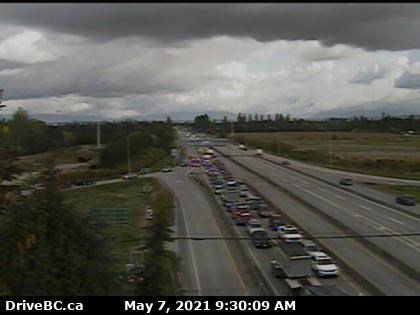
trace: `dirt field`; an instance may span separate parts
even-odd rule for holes
[[[241,138],[249,145],[262,147],[269,151],[293,158],[328,166],[330,147],[333,158],[333,167],[354,170],[381,175],[412,178],[420,178],[420,135],[407,136],[398,134],[384,133],[344,132],[278,132],[276,133],[241,133],[236,136],[237,140]]]

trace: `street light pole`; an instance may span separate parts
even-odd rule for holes
[[[330,131],[329,133],[329,165],[331,169],[333,164],[332,159],[332,135]]]
[[[101,144],[100,129],[100,123],[98,120],[97,125],[97,149],[100,149],[101,148]]]
[[[130,141],[129,141],[131,134],[129,134],[127,138],[127,151],[128,167],[128,175],[131,171],[131,167],[130,152]]]

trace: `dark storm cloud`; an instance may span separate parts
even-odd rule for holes
[[[394,87],[398,88],[415,89],[420,89],[420,74],[412,74],[405,72],[400,77],[396,79]]]
[[[398,88],[413,89],[420,89],[420,75],[419,71],[413,73],[409,70],[414,69],[420,69],[420,51],[410,51],[407,55],[409,63],[408,69],[407,69],[395,80],[394,87]]]
[[[121,37],[136,36],[146,37],[168,44],[186,40],[223,35],[238,37],[250,37],[260,41],[271,41],[280,39],[295,40],[320,39],[325,45],[346,44],[361,47],[371,50],[387,49],[392,50],[401,50],[420,47],[420,4],[271,4],[99,4],[0,4],[0,21],[89,37],[91,40],[104,41]]]
[[[9,70],[18,69],[25,65],[25,64],[22,63],[5,60],[0,59],[0,71],[7,70]]]
[[[1,81],[1,87],[5,89],[4,99],[10,100],[39,98],[75,94],[82,96],[89,96],[101,98],[123,97],[132,94],[151,94],[186,92],[189,78],[173,78],[173,74],[166,69],[173,63],[162,51],[146,54],[140,50],[126,46],[126,41],[119,41],[108,45],[95,45],[83,46],[55,60],[30,65],[22,64],[22,73],[9,75]],[[130,54],[139,55],[143,58],[130,58]],[[9,66],[17,63],[5,61],[5,66]]]

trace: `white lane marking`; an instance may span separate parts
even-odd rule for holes
[[[340,199],[345,200],[345,198],[341,196],[336,194],[335,196]]]
[[[276,173],[272,174],[272,176],[277,177],[278,175],[279,174],[274,174]]]
[[[318,190],[325,192],[326,190],[322,188],[318,187]]]
[[[402,225],[405,225],[405,223],[396,219],[392,217],[388,217],[388,219],[393,221]]]
[[[371,211],[372,209],[363,205],[361,205],[359,204],[358,206],[366,210]]]
[[[389,228],[386,228],[382,226],[377,222],[366,217],[358,214],[338,204],[320,196],[306,189],[301,189],[303,190],[319,199],[323,200],[325,202],[342,209],[346,212],[351,214],[353,217],[357,217],[362,218],[365,222],[365,223],[370,225],[375,228],[380,230],[383,231],[387,230],[390,234],[395,235],[397,240],[419,252],[420,252],[420,248],[416,248],[420,245],[415,241],[409,238],[401,236],[397,236],[400,234]]]
[[[299,188],[302,187],[296,184],[293,184],[293,186],[297,187],[295,188]]]
[[[274,292],[277,296],[280,296],[280,294],[275,287],[270,279],[270,278],[266,273],[262,267],[259,261],[254,254],[245,240],[242,239],[241,241],[243,245],[247,248],[248,253],[252,256],[252,258],[259,269],[260,269],[261,273]],[[237,235],[243,236],[242,235],[242,234],[236,225],[233,225],[233,227],[236,231]],[[227,219],[230,219],[226,211],[224,211],[225,216],[229,218]]]
[[[191,239],[189,239],[188,242],[190,250],[192,263],[193,265],[193,270],[196,282],[196,285],[199,296],[202,296],[201,287],[198,272],[197,264],[194,253]],[[189,231],[185,216],[183,212],[182,216],[185,229],[187,235],[191,235]],[[181,198],[178,198],[181,208],[181,209],[185,209],[181,200]]]
[[[415,217],[409,214],[404,213],[397,210],[395,210],[389,207],[370,200],[355,194],[348,191],[339,189],[340,188],[335,187],[331,184],[326,184],[322,182],[318,179],[314,179],[307,176],[309,175],[299,175],[312,182],[317,185],[321,185],[324,187],[328,187],[328,189],[334,189],[335,191],[339,191],[342,193],[346,194],[351,197],[356,198],[363,201],[363,202],[367,202],[376,206],[387,210],[392,212],[397,215],[405,217],[415,221],[420,222],[420,218]],[[292,173],[293,171],[285,169],[284,171],[287,172]],[[326,191],[321,189],[323,188],[318,187],[319,190],[324,191]]]
[[[308,185],[309,183],[305,181],[302,181],[302,183]]]

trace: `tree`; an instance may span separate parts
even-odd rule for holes
[[[43,182],[46,186],[46,190],[36,193],[27,199],[20,199],[1,214],[0,225],[0,239],[2,251],[0,263],[8,272],[0,274],[0,281],[10,294],[15,295],[102,295],[109,294],[114,284],[112,279],[114,276],[111,271],[111,261],[105,246],[104,240],[92,226],[90,220],[63,203],[61,194],[57,184],[57,174],[49,169],[44,176]]]
[[[169,224],[167,217],[163,212],[167,209],[159,209],[156,214],[153,224],[145,228],[147,239],[145,246],[146,251],[145,264],[143,274],[143,281],[137,284],[136,291],[137,295],[155,296],[159,296],[163,295],[163,285],[166,281],[169,275],[166,274],[167,269],[165,267],[167,256],[165,249],[165,243],[169,241],[171,236],[172,230],[168,228]]]
[[[241,113],[239,113],[237,117],[237,121],[238,123],[242,123],[246,122],[246,115]]]
[[[211,128],[211,122],[208,115],[206,114],[202,115],[199,115],[195,117],[194,122],[194,126],[197,130],[202,131],[206,131]]]
[[[167,124],[171,125],[172,124],[172,120],[170,116],[167,116],[166,121]]]

